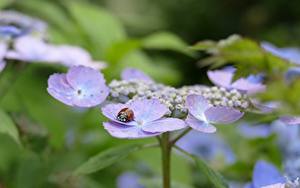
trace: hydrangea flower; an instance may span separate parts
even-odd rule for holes
[[[105,85],[105,81],[103,75],[99,72],[91,68],[86,67],[82,66],[77,66],[70,68],[66,74],[55,74],[51,75],[48,81],[48,87],[47,89],[50,95],[67,105],[71,106],[80,107],[92,107],[98,105],[104,101],[108,95],[109,91],[108,87]]]
[[[268,52],[269,52],[276,56],[281,58],[287,60],[292,63],[300,65],[300,50],[299,48],[291,47],[283,48],[279,48],[268,42],[262,42],[261,45],[262,48]]]
[[[45,37],[47,28],[47,24],[41,20],[34,18],[15,11],[7,10],[1,10],[0,15],[0,25],[1,31],[0,33],[2,37],[7,38],[13,38],[22,36],[27,35],[33,35],[38,36],[41,38]]]
[[[24,30],[23,32],[21,29],[14,26],[7,25],[1,26],[0,24],[0,37],[5,38],[11,38],[9,37],[15,38],[24,34]]]
[[[56,57],[54,51],[54,47],[48,44],[41,39],[36,37],[31,36],[27,35],[29,36],[25,36],[17,38],[14,43],[14,49],[12,50],[7,53],[6,58],[29,62],[54,62],[56,61]]]
[[[233,82],[233,80],[235,69],[231,67],[228,67],[221,70],[209,71],[208,72],[208,76],[209,78],[215,85],[223,87],[227,89],[236,89],[242,92],[244,92],[248,94],[253,94],[259,92],[261,92],[265,90],[265,85],[262,84],[262,76],[260,75],[250,75],[249,77],[245,78],[241,78]]]
[[[300,78],[300,67],[291,67],[293,68],[289,68],[285,75],[285,80],[289,83],[293,82],[295,80]]]
[[[164,132],[177,130],[187,127],[184,121],[180,119],[174,118],[169,118],[163,117],[168,113],[169,109],[157,99],[142,99],[140,100],[134,100],[129,103],[125,104],[117,103],[119,104],[109,104],[103,107],[102,110],[103,115],[107,117],[111,121],[103,123],[104,127],[112,136],[120,138],[140,138],[156,136]],[[127,108],[128,113],[123,113]],[[128,117],[131,116],[131,118]]]
[[[191,131],[177,142],[177,145],[190,153],[201,157],[209,161],[216,160],[219,156],[223,156],[227,164],[232,164],[236,161],[235,155],[229,145],[217,134],[204,134],[197,131]]]
[[[198,131],[208,133],[212,133],[216,131],[216,127],[211,124],[229,124],[234,122],[238,120],[242,117],[244,113],[240,111],[233,108],[221,106],[211,106],[208,102],[203,96],[193,94],[186,97],[186,106],[189,112],[189,113],[185,121],[192,128]]]
[[[93,61],[90,55],[87,51],[82,48],[75,46],[65,45],[61,45],[59,46],[55,46],[55,53],[56,53],[55,57],[57,58],[56,61],[64,65],[65,66],[69,67],[81,65],[93,68],[99,70],[100,70],[106,67],[106,63],[98,61]]]
[[[246,138],[254,139],[257,138],[265,138],[271,135],[272,133],[272,131],[271,126],[267,125],[255,125],[243,124],[239,126],[238,127],[238,132],[243,136]]]
[[[144,186],[142,186],[139,182],[140,176],[137,174],[133,172],[124,172],[126,173],[122,173],[117,179],[117,188],[128,188],[128,187],[130,184],[130,188],[144,188]]]
[[[90,54],[86,51],[81,48],[75,46],[63,45],[52,45],[47,43],[43,40],[39,38],[31,36],[24,36],[16,39],[14,43],[14,49],[7,53],[6,58],[11,59],[19,60],[29,62],[41,62],[62,64],[63,65],[69,67],[81,65],[99,70],[105,68],[106,64],[103,62],[96,62],[92,60]]]
[[[298,116],[282,116],[281,118],[280,116],[280,121],[281,121],[286,124],[289,125],[300,125],[300,117]]]
[[[284,188],[285,186],[286,180],[280,173],[276,168],[276,167],[269,163],[261,160],[257,162],[254,168],[253,177],[252,182],[246,186],[244,187],[247,188]]]
[[[131,68],[127,68],[123,70],[121,74],[121,79],[124,80],[133,80],[131,79],[142,80],[148,82],[153,82],[152,78],[151,78],[147,75],[141,71],[137,69]]]
[[[6,64],[5,60],[4,59],[5,56],[7,52],[7,44],[3,42],[0,42],[0,72],[5,68]]]

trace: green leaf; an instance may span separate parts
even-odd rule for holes
[[[109,149],[98,154],[92,157],[86,162],[84,163],[75,170],[74,175],[83,175],[93,173],[97,171],[101,170],[117,162],[118,162],[126,157],[130,154],[143,148],[143,145],[131,144],[129,145],[125,145],[118,147]]]
[[[13,0],[0,0],[0,7],[1,9],[4,8],[13,2]]]
[[[213,185],[217,188],[227,188],[229,187],[225,180],[224,179],[219,173],[215,171],[207,165],[205,161],[198,157],[194,156],[193,157],[193,158],[195,161],[197,167],[200,171],[204,173]]]
[[[212,41],[202,41],[191,47],[191,49],[205,51],[210,55],[200,61],[201,66],[210,66],[214,68],[222,66],[226,64],[234,64],[238,70],[236,75],[236,77],[265,72],[269,75],[275,77],[280,73],[286,71],[289,65],[286,61],[277,57],[270,53],[263,50],[257,42],[248,38],[244,38],[237,35],[233,35],[225,39],[216,42]]]
[[[10,117],[1,109],[0,110],[0,133],[2,133],[6,134],[10,136],[14,139],[16,143],[20,144],[19,134],[17,129],[14,123]]]
[[[191,56],[193,56],[193,52],[189,50],[188,45],[181,39],[177,36],[171,33],[165,32],[159,32],[161,33],[156,33],[149,36],[143,39],[143,47],[146,48],[152,49],[167,50],[171,50],[175,51]]]
[[[101,8],[87,3],[83,3],[77,2],[72,1],[67,4],[66,8],[68,8],[72,16],[88,38],[90,45],[90,50],[92,50],[93,54],[98,55],[98,58],[102,58],[106,49],[114,43],[126,39],[126,34],[123,27],[119,21],[115,17],[105,10]]]

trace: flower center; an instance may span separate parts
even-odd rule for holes
[[[118,120],[122,122],[127,122],[125,123],[132,121],[134,118],[134,114],[132,110],[128,108],[124,108],[118,113],[117,117],[117,121]]]

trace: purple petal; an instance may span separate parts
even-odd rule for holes
[[[124,172],[126,173],[122,173],[117,179],[117,188],[128,188],[128,185],[130,185],[130,188],[146,188],[139,183],[140,176],[137,174],[133,172]]]
[[[123,70],[121,74],[121,79],[124,80],[129,80],[133,79],[142,80],[149,82],[153,82],[153,80],[147,75],[141,71],[137,69],[131,68],[127,68]]]
[[[209,78],[215,85],[220,86],[227,88],[230,88],[232,80],[234,73],[232,71],[222,70],[216,70],[214,71],[208,71],[208,73],[207,73]]]
[[[243,187],[246,188],[255,188],[252,183],[248,183]]]
[[[48,93],[56,99],[68,105],[73,106],[74,104],[73,105],[74,90],[69,84],[66,79],[66,75],[64,74],[54,74],[50,76],[48,80],[48,87],[47,89]]]
[[[285,179],[276,168],[276,167],[271,164],[264,161],[258,161],[255,166],[253,176],[253,184],[255,188],[261,188],[261,187],[279,183],[284,183],[285,181]]]
[[[140,123],[141,124],[145,124],[145,123],[160,119],[162,117],[169,111],[169,109],[157,99],[144,99],[142,100],[136,100],[129,104],[129,108],[134,112],[135,121]]]
[[[53,97],[66,104],[71,106],[84,107],[90,107],[98,105],[103,102],[108,95],[109,91],[107,86],[105,85],[103,77],[100,73],[93,69],[81,66],[77,67],[73,67],[69,70],[67,74],[55,74],[51,76],[48,81],[48,91]]]
[[[238,125],[238,130],[241,135],[247,138],[265,138],[271,135],[272,133],[271,127],[268,125],[254,125],[254,126],[246,124],[244,124],[239,126]]]
[[[7,58],[16,59],[23,61],[36,61],[53,62],[56,60],[55,59],[52,55],[52,46],[46,43],[41,39],[31,36],[24,36],[17,39],[16,40],[14,44],[14,49],[16,50],[10,51],[8,52],[6,56]]]
[[[266,89],[265,85],[264,85],[260,83],[253,83],[246,79],[242,78],[241,78],[237,80],[232,84],[232,88],[236,88],[235,89],[247,92],[249,94],[253,94],[258,92],[262,92]]]
[[[74,101],[75,105],[81,107],[89,107],[98,105],[104,101],[108,95],[109,94],[109,90],[107,86],[105,85],[105,81],[103,75],[99,72],[94,69],[82,66],[75,66],[70,69],[66,75],[67,80],[71,87],[77,92],[77,96]]]
[[[204,112],[205,115],[208,121],[214,123],[227,124],[232,123],[238,120],[242,117],[244,113],[240,112],[240,111],[233,108],[227,107],[223,107],[219,106],[221,107],[211,107]]]
[[[207,110],[209,108],[209,104],[205,98],[203,96],[199,95],[192,94],[192,95],[187,96],[186,101],[186,106],[189,111],[193,116],[199,118],[197,119],[201,119],[205,110]]]
[[[230,147],[222,137],[221,137],[217,134],[208,134],[192,130],[186,135],[177,142],[177,145],[192,154],[196,155],[205,159],[206,160],[211,162],[219,159],[221,155],[223,157],[224,157],[226,165],[227,164],[232,164],[236,162],[236,158],[235,155]]]
[[[103,124],[104,128],[109,132],[109,134],[113,136],[113,137],[122,138],[126,138],[131,139],[140,138],[153,137],[158,135],[161,133],[152,133],[146,132],[141,129],[141,127],[133,126],[129,126],[112,122],[106,122],[104,123]]]
[[[281,121],[286,124],[289,125],[299,125],[300,123],[300,117],[296,116],[282,116],[281,118],[280,116],[280,121]]]
[[[82,65],[83,66],[90,67],[98,70],[102,69],[106,67],[106,63],[102,62],[94,62],[88,52],[82,48],[75,46],[65,45],[62,45],[55,47],[57,61],[66,66],[69,67]]]
[[[1,61],[0,59],[0,72],[5,68],[6,64],[6,62],[5,61]]]
[[[259,101],[253,100],[251,100],[251,102],[256,109],[259,110],[260,113],[270,113],[277,109],[280,105],[279,103],[275,102],[266,103],[266,104],[259,103]]]
[[[134,126],[139,125],[135,122],[137,121],[126,122],[128,123],[122,122],[117,120],[117,116],[120,111],[125,108],[129,108],[128,105],[122,104],[118,103],[120,104],[109,104],[101,108],[103,115],[105,116],[112,121],[116,122],[117,123],[126,125],[130,126]]]
[[[262,187],[263,188],[286,188],[285,184],[279,183],[278,184],[274,184]]]
[[[141,128],[145,131],[153,133],[162,132],[173,131],[182,129],[186,127],[187,126],[183,120],[175,118],[166,118],[158,120],[151,122],[147,123]]]
[[[263,49],[271,53],[276,56],[287,60],[295,64],[300,64],[300,49],[298,48],[293,47],[283,48],[279,48],[268,42],[262,42],[261,45]]]
[[[300,67],[291,67],[293,68],[289,68],[285,75],[285,80],[289,83],[293,82],[295,80],[300,78]]]
[[[194,129],[195,130],[206,133],[212,133],[216,132],[216,127],[214,127],[214,126],[203,121],[199,120],[192,115],[190,114],[189,113],[185,121],[187,125]]]
[[[3,60],[3,57],[4,59],[6,52],[7,54],[7,49],[8,47],[6,43],[2,42],[0,42],[0,59]]]

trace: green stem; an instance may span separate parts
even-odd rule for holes
[[[162,134],[161,142],[162,158],[162,163],[163,181],[163,188],[170,188],[171,186],[170,176],[170,172],[171,154],[172,146],[169,141],[169,138],[170,136],[168,132]]]

